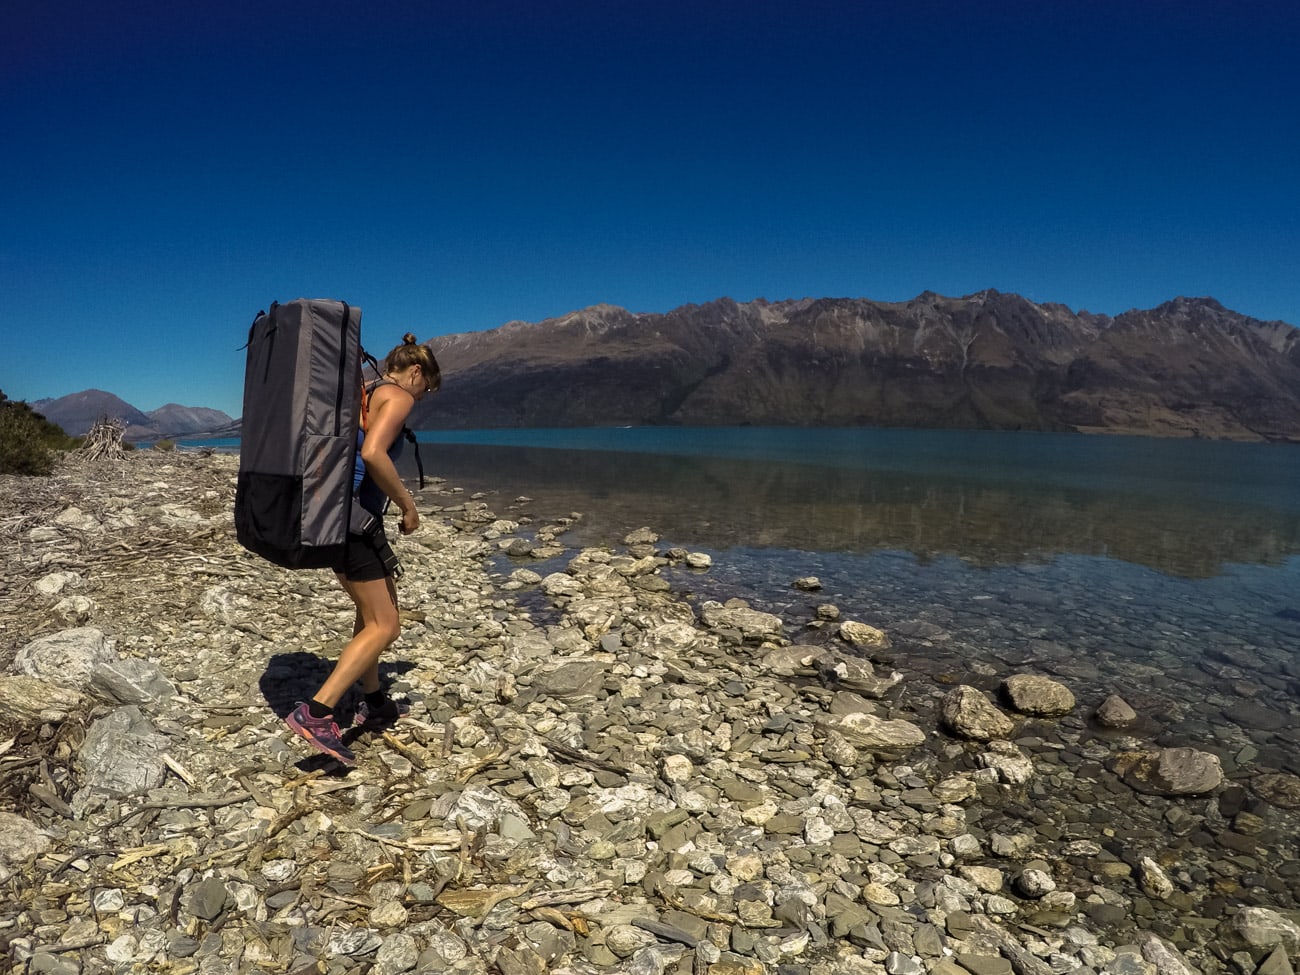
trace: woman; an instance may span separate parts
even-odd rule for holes
[[[401,570],[383,531],[382,517],[389,500],[399,506],[401,534],[411,534],[420,524],[413,497],[399,477],[394,463],[401,451],[403,426],[414,404],[440,387],[440,369],[432,352],[407,333],[402,344],[389,352],[381,378],[368,388],[365,399],[363,431],[358,436],[353,489],[362,506],[377,518],[377,526],[367,533],[350,533],[343,556],[333,568],[356,607],[354,634],[327,679],[309,701],[299,704],[286,718],[287,725],[314,748],[351,766],[356,757],[343,741],[334,714],[337,703],[359,679],[365,696],[356,713],[355,725],[365,730],[381,730],[392,725],[407,709],[390,699],[380,683],[379,656],[401,635],[395,581]]]

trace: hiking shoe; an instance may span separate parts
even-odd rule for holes
[[[343,743],[339,728],[332,714],[321,718],[312,718],[307,703],[300,703],[285,719],[287,725],[317,751],[330,756],[347,765],[355,765],[356,755]]]
[[[359,730],[369,732],[381,732],[389,729],[402,717],[409,713],[411,707],[407,701],[390,699],[378,708],[373,708],[363,699],[356,710],[353,727]]]

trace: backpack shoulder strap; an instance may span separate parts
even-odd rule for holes
[[[393,381],[383,378],[380,365],[377,360],[362,348],[361,355],[366,364],[372,369],[377,378],[367,383],[363,380],[362,387],[360,425],[363,432],[368,431],[369,400],[375,389],[381,385],[390,384],[396,385]],[[419,480],[419,485],[422,490],[425,486],[425,475],[416,435],[409,427],[404,425],[401,432],[405,439],[413,445]]]

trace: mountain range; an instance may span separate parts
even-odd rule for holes
[[[1300,441],[1300,330],[1286,323],[1258,321],[1229,310],[1212,298],[1177,298],[1153,309],[1131,311],[1112,317],[989,290],[956,299],[926,292],[905,303],[833,298],[738,303],[726,298],[661,314],[640,314],[603,304],[537,323],[512,322],[493,330],[437,337],[427,343],[440,360],[445,380],[440,394],[416,405],[411,425],[416,428],[624,425],[860,425],[1072,431],[1250,440]]]
[[[408,423],[415,429],[627,425],[799,425],[1011,429],[1300,442],[1300,330],[1285,322],[1256,320],[1230,310],[1211,298],[1176,298],[1150,310],[1132,310],[1112,317],[990,290],[956,298],[926,292],[904,303],[838,298],[688,304],[666,313],[638,313],[602,304],[536,323],[511,322],[492,330],[441,336],[426,342],[438,357],[445,379],[440,393],[417,404]],[[125,419],[128,439],[185,436],[238,436],[239,424],[220,411],[171,405],[144,414],[107,392],[91,390],[30,405],[72,434],[84,433],[102,414]]]
[[[101,417],[117,418],[125,423],[124,439],[134,441],[208,434],[236,422],[222,411],[203,407],[188,407],[170,403],[151,411],[143,412],[111,393],[97,389],[89,389],[58,398],[37,400],[28,405],[48,420],[58,425],[70,436],[81,436],[88,432]]]

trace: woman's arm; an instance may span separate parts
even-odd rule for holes
[[[401,533],[408,534],[418,526],[419,518],[412,495],[402,482],[387,452],[402,431],[403,425],[414,404],[414,399],[408,392],[394,385],[378,386],[371,395],[368,417],[368,426],[362,447],[361,454],[368,476],[401,511]]]

